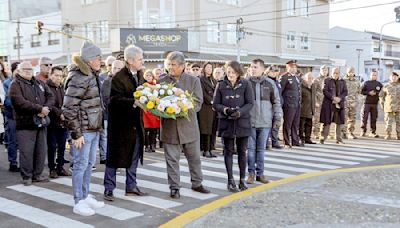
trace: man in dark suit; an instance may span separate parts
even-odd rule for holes
[[[300,116],[301,90],[301,83],[300,78],[297,73],[297,62],[294,60],[292,60],[288,62],[287,61],[286,66],[287,72],[282,75],[280,82],[282,90],[283,106],[283,121],[283,131],[285,148],[290,148],[293,146],[305,146],[300,143],[298,132],[299,132]]]

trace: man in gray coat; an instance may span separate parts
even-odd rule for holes
[[[163,142],[167,166],[168,178],[168,182],[170,186],[171,193],[170,194],[171,198],[180,198],[180,194],[179,190],[180,186],[180,173],[179,168],[180,154],[183,152],[187,158],[191,177],[192,186],[192,190],[206,194],[210,192],[202,186],[203,175],[202,177],[200,154],[200,136],[198,123],[196,113],[200,110],[203,100],[202,90],[199,78],[188,74],[184,72],[185,68],[185,59],[183,53],[179,52],[170,52],[166,58],[165,64],[169,74],[160,79],[159,83],[171,83],[175,84],[175,87],[192,92],[195,99],[194,109],[189,110],[189,117],[190,121],[185,118],[171,119],[161,118],[161,141]]]

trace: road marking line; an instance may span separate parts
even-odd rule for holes
[[[288,153],[292,153],[305,155],[309,155],[325,157],[337,158],[342,159],[360,161],[364,161],[366,162],[375,160],[376,159],[364,158],[356,157],[352,156],[348,156],[332,154],[322,153],[305,151],[291,150],[285,149],[281,151],[283,151]]]
[[[47,227],[61,228],[76,227],[91,228],[95,226],[87,224],[50,212],[37,208],[24,204],[4,198],[0,197],[0,212],[8,214],[12,216],[17,217],[30,222]]]
[[[137,197],[129,196],[125,196],[125,191],[118,189],[114,189],[113,194],[114,192],[114,197],[121,199],[130,201],[146,205],[157,208],[163,209],[167,209],[183,205],[180,203],[151,196],[143,196]],[[58,178],[56,179],[52,179],[51,182],[52,182],[72,187],[72,180],[69,178]],[[90,183],[90,191],[102,194],[104,193],[104,186],[102,185]]]
[[[26,186],[19,184],[20,185],[8,186],[7,188],[20,192],[37,197],[64,205],[73,207],[75,203],[74,204],[73,196],[65,193],[52,190],[36,186],[30,185],[32,186]],[[96,214],[98,214],[118,220],[125,220],[141,216],[144,214],[132,211],[117,207],[107,204],[104,205],[106,206],[100,209],[96,209]]]
[[[329,163],[347,165],[354,165],[361,164],[358,162],[349,161],[333,159],[324,158],[309,156],[301,155],[297,155],[292,153],[284,152],[269,152],[265,154],[266,160],[268,160],[268,157],[273,156],[281,157],[294,158],[303,160],[314,161],[326,162]]]
[[[313,173],[309,173],[298,175],[272,182],[268,184],[258,186],[254,188],[249,188],[248,190],[229,195],[207,204],[194,209],[188,211],[165,223],[160,226],[160,228],[170,228],[182,227],[191,222],[207,214],[228,204],[232,202],[254,194],[260,192],[268,190],[275,187],[294,182],[314,177],[322,176],[332,174],[341,173],[345,173],[377,169],[400,168],[400,165],[385,165],[383,166],[373,166],[367,167],[349,168],[343,169],[329,170]]]
[[[400,156],[400,153],[394,151],[395,149],[396,148],[390,149],[388,149],[385,151],[381,151],[386,149],[384,148],[379,148],[377,145],[376,150],[371,150],[364,148],[366,147],[362,147],[359,145],[349,145],[350,147],[354,147],[352,148],[345,148],[345,150],[350,151],[355,151],[359,152],[359,151],[363,152],[364,151],[370,153],[380,154],[392,156]],[[333,145],[324,145],[324,147],[326,146],[327,148],[336,149],[338,148]],[[348,145],[347,143],[346,145]],[[390,151],[386,151],[388,150]]]
[[[180,194],[183,196],[201,200],[207,200],[211,198],[217,197],[218,195],[210,193],[211,194],[204,194],[197,192],[194,191],[190,189],[184,188],[180,188]],[[162,184],[154,182],[143,180],[138,180],[138,185],[144,188],[152,189],[158,191],[167,193],[171,193],[168,185],[166,184]],[[115,180],[119,183],[125,183],[125,177],[123,176],[117,175]],[[102,178],[104,178],[104,173],[100,172],[97,172],[92,174],[93,177]]]
[[[331,147],[327,148],[315,146],[316,145],[311,145],[310,147],[302,148],[295,148],[303,151],[311,151],[322,152],[332,154],[337,154],[352,155],[362,157],[371,157],[376,159],[377,158],[386,158],[389,156],[383,155],[372,154],[372,152],[359,148],[361,149],[347,148],[340,148],[340,150],[338,150],[338,147]]]
[[[290,164],[306,166],[314,167],[318,168],[327,169],[334,169],[341,168],[341,166],[337,166],[324,164],[316,164],[308,162],[292,160],[281,159],[277,158],[267,157],[269,158],[265,158],[265,163],[268,163],[269,161],[285,163]]]
[[[160,178],[166,180],[167,178],[167,173],[165,172],[161,172],[147,169],[143,168],[138,168],[137,170],[138,174],[148,176]],[[203,179],[202,184],[204,186],[212,188],[225,190],[226,189],[226,185],[216,181],[204,180]],[[191,179],[190,177],[181,175],[180,178],[180,180],[181,182],[191,184]]]

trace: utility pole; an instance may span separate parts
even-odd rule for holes
[[[20,33],[20,21],[18,18],[17,23],[17,27],[16,31],[17,35],[17,54],[18,60],[20,63],[20,53],[21,43],[20,36],[21,38]]]
[[[240,59],[241,55],[240,53],[241,51],[240,42],[243,38],[244,39],[245,34],[244,29],[242,25],[243,24],[243,20],[242,18],[238,18],[236,22],[236,35],[237,53],[237,60],[240,64]]]
[[[71,64],[70,49],[70,39],[72,38],[71,34],[74,29],[72,25],[67,23],[68,24],[64,24],[62,30],[66,35],[67,51],[67,64],[69,65]]]
[[[363,49],[356,49],[356,50],[358,53],[358,64],[357,75],[359,78],[360,80],[360,56],[362,51],[363,53]]]

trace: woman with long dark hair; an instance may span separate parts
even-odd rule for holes
[[[217,82],[213,77],[213,67],[212,63],[206,62],[203,66],[203,70],[200,79],[202,89],[203,93],[203,101],[202,106],[199,112],[199,125],[201,137],[200,138],[201,151],[203,151],[203,156],[208,158],[217,157],[212,154],[212,139],[216,132],[216,114],[212,108],[213,97],[215,89]]]
[[[250,111],[253,106],[254,98],[252,87],[249,81],[242,78],[244,73],[242,68],[237,61],[230,61],[225,64],[226,70],[226,76],[224,80],[218,83],[214,96],[213,103],[213,108],[218,112],[219,123],[218,127],[219,135],[223,139],[224,149],[224,156],[225,164],[228,176],[228,183],[227,187],[229,191],[234,192],[242,191],[248,189],[245,184],[246,162],[246,154],[248,138],[251,134],[251,126]],[[234,182],[232,166],[233,162],[234,144],[236,139],[236,143],[238,156],[238,162],[240,171],[239,190]]]

